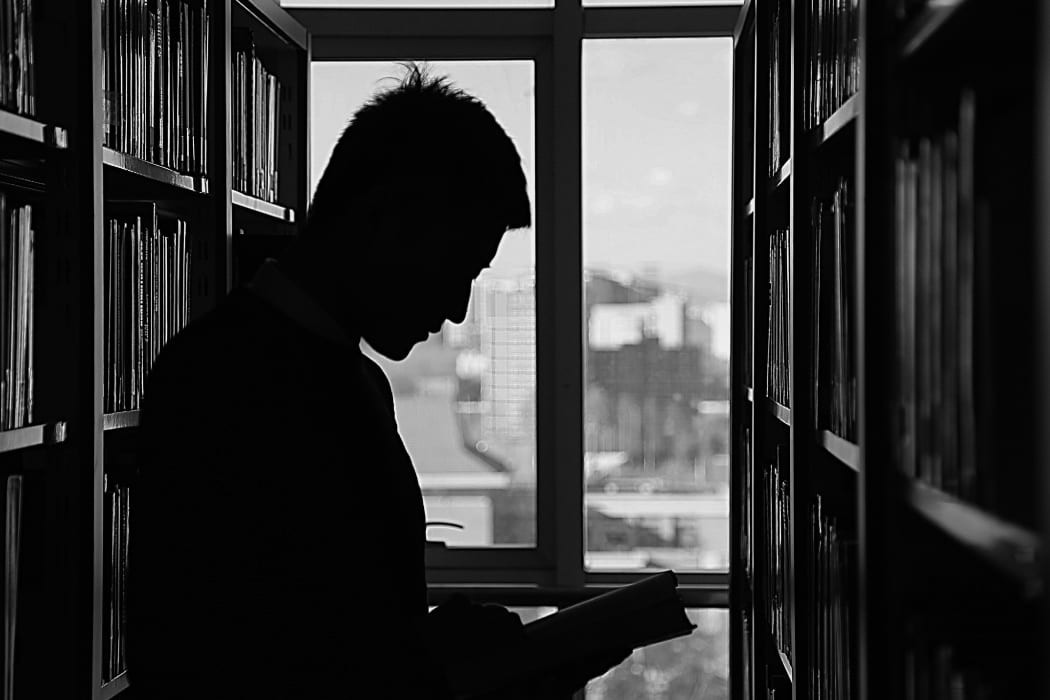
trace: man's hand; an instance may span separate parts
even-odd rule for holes
[[[522,644],[525,639],[524,628],[519,616],[505,607],[493,604],[478,604],[470,602],[466,597],[456,594],[429,614],[427,620],[427,634],[432,648],[438,650],[439,655],[461,657],[476,651],[486,651]]]
[[[428,615],[428,644],[436,658],[446,665],[453,662],[460,668],[470,668],[475,661],[483,665],[486,660],[501,657],[512,664],[529,643],[518,615],[499,605],[471,603],[462,595],[455,595]],[[589,680],[603,674],[631,655],[631,649],[622,649],[587,658],[578,663],[560,668],[544,677],[478,697],[477,700],[569,700],[574,692],[584,687]]]

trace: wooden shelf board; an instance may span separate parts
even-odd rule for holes
[[[774,193],[782,187],[790,178],[792,170],[792,163],[790,157],[780,168],[770,183],[769,190],[771,194]]]
[[[46,424],[37,424],[9,430],[0,431],[0,453],[7,453],[36,446],[60,443],[66,440],[66,423],[61,421],[56,423]]]
[[[859,96],[855,94],[848,99],[820,125],[812,130],[810,139],[811,147],[815,149],[826,143],[849,126],[854,123],[859,113]]]
[[[68,148],[68,135],[65,129],[48,125],[31,117],[0,109],[0,133],[16,136],[33,142],[61,149]]]
[[[127,672],[123,672],[115,678],[103,684],[101,689],[100,696],[100,700],[109,700],[130,687],[129,684]]]
[[[135,427],[139,426],[140,418],[140,410],[131,410],[122,412],[106,413],[103,417],[103,429],[107,431]]]
[[[207,178],[187,175],[166,167],[155,164],[136,157],[121,153],[112,148],[103,147],[103,162],[110,167],[158,182],[167,185],[202,194],[206,194],[210,191]]]
[[[295,213],[294,209],[289,208],[254,197],[235,190],[231,191],[231,198],[234,205],[275,219],[289,223],[295,223]]]
[[[787,426],[791,426],[791,413],[790,408],[786,407],[772,399],[768,399],[767,403],[769,412],[778,420]]]
[[[826,451],[832,455],[835,459],[851,469],[859,472],[860,456],[859,446],[827,430],[821,430],[819,433],[819,441]]]
[[[977,552],[995,566],[1021,583],[1027,595],[1035,597],[1041,593],[1043,586],[1041,571],[1042,545],[1037,535],[964,501],[918,481],[912,481],[908,488],[907,501],[922,516],[957,541]]]
[[[965,6],[968,0],[927,0],[925,6],[907,25],[903,32],[899,52],[901,57],[905,58],[913,55],[929,42],[960,9]]]

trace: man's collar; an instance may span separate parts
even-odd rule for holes
[[[282,271],[274,259],[266,259],[246,287],[255,294],[300,325],[311,332],[338,344],[357,349],[359,344],[320,304]]]

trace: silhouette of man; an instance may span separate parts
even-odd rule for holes
[[[378,94],[357,112],[337,143],[315,193],[301,236],[281,259],[265,261],[249,285],[235,290],[213,311],[192,323],[164,349],[148,379],[142,418],[143,461],[136,484],[129,573],[129,679],[140,698],[451,698],[445,670],[447,658],[522,639],[521,620],[502,607],[459,602],[428,615],[424,562],[424,508],[415,470],[398,434],[389,384],[379,367],[359,352],[360,340],[395,361],[447,321],[463,321],[473,281],[491,261],[505,231],[531,225],[526,183],[515,146],[481,102],[410,64],[401,85]],[[624,655],[572,672],[544,689],[520,689],[515,698],[571,690]]]

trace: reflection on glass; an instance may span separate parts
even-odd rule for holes
[[[586,700],[636,700],[643,697],[652,700],[729,700],[729,672],[728,611],[723,609],[697,609],[687,611],[691,621],[698,626],[690,635],[635,650],[629,658],[602,676],[588,683],[585,694]]]
[[[390,361],[363,347],[383,368],[391,382],[400,433],[412,458],[423,490],[427,521],[457,522],[462,528],[437,525],[428,528],[428,538],[454,546],[527,545],[535,544],[535,345],[534,238],[531,230],[507,232],[493,263],[475,282],[466,319],[462,324],[446,324],[399,363]],[[516,143],[528,181],[533,202],[534,70],[532,61],[458,61],[428,63],[434,75],[448,75],[456,86],[482,100]],[[316,184],[335,142],[352,114],[378,89],[392,85],[403,70],[394,62],[324,62],[312,64],[311,91],[312,183]]]
[[[728,294],[731,80],[732,42],[728,39],[585,40],[583,52],[583,84],[585,364],[585,446],[586,564],[590,570],[629,569],[724,570],[728,568],[729,366],[729,305]]]

